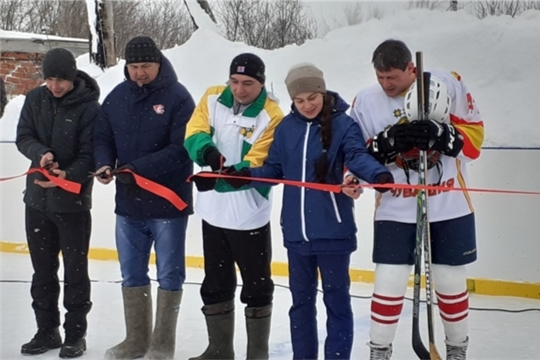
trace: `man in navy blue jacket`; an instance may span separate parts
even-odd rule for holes
[[[143,36],[133,38],[126,46],[125,81],[114,88],[104,101],[95,131],[94,147],[98,181],[106,185],[116,178],[116,242],[123,280],[122,287],[126,328],[126,340],[107,351],[106,358],[119,359],[143,357],[164,359],[174,357],[177,316],[185,274],[185,237],[188,217],[192,212],[192,186],[185,180],[192,174],[193,165],[183,145],[186,126],[196,105],[185,87],[178,82],[177,76],[170,62],[159,50],[152,39]],[[189,206],[180,212],[168,201],[137,186],[133,176],[130,172],[116,173],[120,169],[126,169],[160,184],[174,191]],[[153,333],[151,289],[147,268],[153,243],[156,255],[158,287],[156,322]]]

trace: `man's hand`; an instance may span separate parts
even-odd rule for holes
[[[224,168],[224,164],[226,160],[224,156],[217,149],[213,147],[209,147],[204,153],[203,158],[207,165],[211,167],[212,171],[216,171],[221,170]]]
[[[355,200],[359,198],[362,193],[362,189],[358,187],[343,187],[342,190],[343,193],[348,196]],[[359,180],[354,175],[350,174],[351,175],[346,176],[342,184],[343,185],[355,185],[359,184]]]
[[[198,174],[203,174],[207,173],[210,174],[213,172],[203,172],[205,171],[192,175],[191,180],[196,186],[198,191],[200,192],[204,192],[209,191],[214,189],[218,178],[198,176],[200,175]]]
[[[98,181],[103,184],[108,184],[113,180],[112,169],[110,166],[106,165],[98,169],[95,173],[95,175]]]
[[[112,172],[113,174],[116,178],[116,180],[124,184],[128,185],[132,185],[136,183],[136,181],[132,173],[130,173],[135,172],[135,168],[131,165],[130,164],[126,164],[126,165],[116,169]],[[121,172],[121,170],[130,170],[132,172],[125,172]]]
[[[59,186],[51,181],[43,181],[35,179],[33,183],[44,188],[51,188],[56,187]],[[66,177],[66,172],[62,170],[56,168],[49,171],[51,174],[56,176],[61,179],[65,179]]]
[[[54,169],[58,169],[59,167],[58,163],[54,161],[54,156],[51,152],[47,152],[41,157],[40,162],[40,167],[46,169],[51,175],[55,174],[51,171]]]

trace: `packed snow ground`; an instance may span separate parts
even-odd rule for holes
[[[472,294],[470,300],[471,308],[495,308],[511,310],[531,308],[537,308],[537,311],[518,313],[470,310],[470,342],[469,359],[494,360],[540,359],[540,331],[538,327],[540,320],[540,301],[509,297],[482,296]],[[0,253],[1,332],[0,359],[30,359],[20,354],[20,346],[31,339],[35,331],[35,325],[30,294],[30,282],[33,271],[28,255]],[[93,308],[89,315],[89,325],[87,338],[88,346],[84,359],[102,359],[106,350],[124,339],[125,332],[119,263],[111,261],[90,261]],[[175,358],[184,360],[203,352],[207,343],[205,321],[201,312],[202,302],[199,295],[200,283],[203,278],[203,270],[189,267],[179,317]],[[270,342],[270,359],[283,360],[292,358],[289,327],[288,312],[291,302],[287,277],[274,277],[276,285]],[[352,287],[353,303],[355,334],[352,359],[368,359],[369,350],[367,346],[370,320],[370,300],[372,284],[353,283]],[[412,301],[406,301],[394,345],[394,360],[407,360],[415,358],[411,345]],[[244,306],[237,300],[235,343],[236,359],[245,359],[246,337],[243,312]],[[318,296],[318,315],[319,343],[323,345],[325,334],[325,311],[322,296]],[[444,354],[442,325],[436,309],[436,327],[437,345]],[[59,350],[53,350],[44,354],[30,357],[37,360],[58,359]],[[426,324],[425,310],[422,305],[421,324]],[[424,325],[421,332],[427,342],[427,331]],[[154,303],[158,284],[153,282]],[[150,274],[155,276],[155,266],[150,266]],[[410,290],[407,295],[410,299],[413,294]],[[321,346],[319,354],[325,354]]]

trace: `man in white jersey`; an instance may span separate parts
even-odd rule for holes
[[[375,49],[372,60],[379,83],[358,92],[350,114],[359,124],[368,143],[368,150],[392,172],[396,183],[418,184],[418,150],[427,150],[428,164],[427,184],[445,187],[467,188],[466,163],[479,157],[484,135],[483,123],[472,97],[458,73],[432,72],[431,94],[440,98],[431,98],[432,108],[429,121],[417,121],[414,114],[415,101],[407,91],[415,84],[416,70],[410,51],[402,41],[386,40]],[[446,337],[447,359],[465,359],[468,342],[468,295],[466,281],[465,265],[477,260],[474,212],[468,191],[428,191],[432,257],[432,272],[439,309]],[[377,193],[375,215],[373,260],[376,264],[374,290],[371,307],[370,359],[390,359],[395,335],[414,258],[416,226],[416,190],[392,189],[385,193]]]

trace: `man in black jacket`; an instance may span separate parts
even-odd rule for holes
[[[7,97],[4,82],[4,81],[0,76],[0,118],[3,116],[4,110],[7,103]]]
[[[28,93],[22,110],[17,129],[16,145],[21,153],[31,160],[31,168],[44,168],[52,175],[82,184],[81,192],[76,194],[65,191],[39,173],[28,174],[24,200],[26,207],[26,228],[28,245],[34,270],[31,287],[32,305],[35,313],[38,330],[33,339],[21,347],[21,353],[27,355],[39,354],[61,346],[60,357],[69,358],[81,356],[86,349],[87,315],[91,308],[90,293],[90,282],[88,274],[88,254],[91,226],[91,194],[93,182],[87,175],[94,169],[92,150],[93,128],[99,112],[99,89],[96,81],[83,72],[77,70],[74,56],[65,49],[57,48],[49,51],[43,59],[42,68],[46,86],[41,86]],[[65,340],[63,344],[59,331],[60,319],[58,304],[60,289],[58,275],[60,250],[62,252],[64,269],[64,305],[67,311],[64,324]]]

